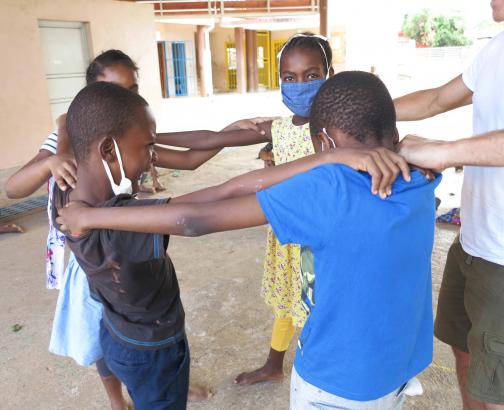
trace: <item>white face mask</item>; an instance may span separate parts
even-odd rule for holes
[[[322,129],[322,130],[325,135],[329,138],[333,146],[333,148],[336,148],[336,145],[334,139],[330,137],[325,128]],[[322,147],[321,148],[322,152],[324,151],[325,147],[324,142],[321,143]]]
[[[108,164],[105,160],[102,160],[105,170],[113,191],[115,195],[126,194],[132,194],[133,192],[132,184],[131,180],[126,177],[123,167],[121,155],[117,144],[115,140],[113,140],[116,152],[117,158],[119,163],[121,175],[121,180],[119,185],[116,184],[114,180]]]

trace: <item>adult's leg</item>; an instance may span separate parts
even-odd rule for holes
[[[466,391],[467,375],[469,364],[469,357],[467,343],[467,336],[471,327],[471,323],[466,312],[464,298],[466,282],[463,272],[464,253],[457,237],[449,250],[445,266],[439,297],[435,326],[435,334],[438,339],[451,346],[455,356],[457,377],[464,410],[473,410],[473,405]]]
[[[292,322],[292,318],[275,318],[272,331],[271,345],[268,357],[264,365],[254,371],[242,373],[236,377],[235,382],[240,385],[248,385],[265,381],[275,381],[283,379],[284,375],[283,368],[284,357],[295,332],[295,327]]]
[[[504,410],[504,317],[502,313],[504,309],[504,266],[495,264],[480,258],[476,258],[465,254],[464,271],[466,279],[465,304],[468,315],[472,325],[468,335],[469,365],[467,371],[466,391],[473,404],[475,409],[496,410]]]
[[[486,403],[473,399],[467,392],[467,380],[470,361],[470,355],[467,353],[454,348],[453,351],[455,357],[456,365],[457,377],[463,402],[463,410],[504,410],[504,405],[500,404]]]
[[[504,267],[468,255],[462,248],[457,238],[451,247],[448,256],[440,292],[435,328],[435,334],[438,339],[452,346],[455,355],[457,375],[464,410],[504,410],[504,348],[504,320],[501,313],[504,309]]]

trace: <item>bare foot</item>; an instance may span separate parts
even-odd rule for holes
[[[189,388],[188,397],[188,401],[194,402],[197,401],[202,401],[210,399],[213,395],[213,394],[209,388],[205,386],[197,385],[190,385]]]
[[[16,224],[9,224],[1,226],[0,227],[0,234],[3,233],[23,233],[24,231],[21,227]]]
[[[278,351],[272,348],[270,348],[269,354],[265,364],[262,367],[250,372],[245,372],[238,375],[235,380],[235,383],[239,385],[251,385],[259,382],[276,381],[282,380],[284,376],[283,369],[283,362],[285,354],[285,351]]]
[[[156,189],[154,187],[150,187],[145,184],[139,184],[139,192],[145,193],[154,194],[156,193]]]
[[[155,179],[153,179],[153,188],[158,192],[165,191],[166,189],[157,178]]]
[[[283,371],[273,370],[267,363],[262,367],[250,372],[244,372],[238,375],[235,380],[235,383],[239,385],[251,385],[259,382],[278,381],[282,380],[284,377]]]

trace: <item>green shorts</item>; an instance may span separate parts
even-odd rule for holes
[[[438,339],[470,355],[470,364],[468,372],[467,392],[473,399],[489,403],[504,404],[504,266],[499,265],[467,254],[463,249],[457,237],[449,250],[440,292],[435,327],[435,334]]]

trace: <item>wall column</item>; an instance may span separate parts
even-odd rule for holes
[[[323,36],[328,37],[329,34],[328,29],[328,0],[319,0],[319,14],[320,18],[319,29],[321,35]]]
[[[256,92],[258,89],[258,76],[257,53],[257,38],[255,30],[245,30],[246,46],[247,77],[248,82],[247,91],[252,92]]]
[[[209,35],[209,31],[213,28],[209,26],[198,25],[197,30],[195,35],[196,39],[196,55],[197,75],[199,82],[199,92],[200,96],[208,96],[213,94],[211,63],[211,57]]]
[[[236,57],[236,63],[237,93],[246,93],[246,85],[247,79],[246,74],[245,51],[245,29],[237,26],[234,30],[235,37]]]

